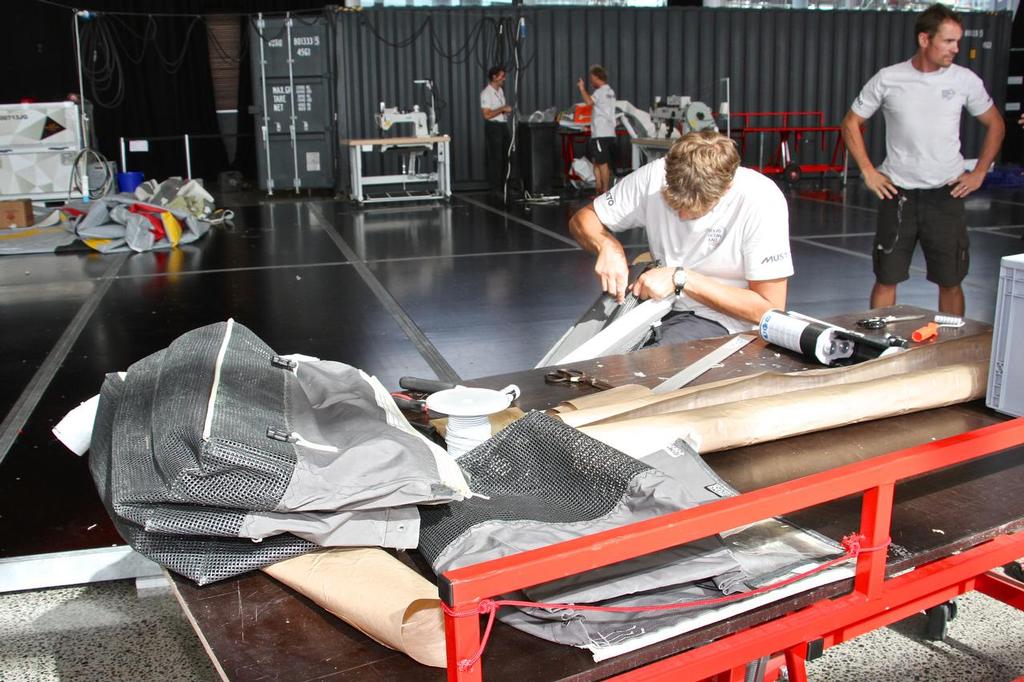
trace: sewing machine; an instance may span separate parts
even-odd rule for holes
[[[410,111],[402,111],[397,106],[389,107],[384,102],[380,102],[379,111],[375,116],[377,126],[383,131],[388,132],[396,124],[413,125],[413,134],[403,138],[430,138],[439,136],[439,127],[436,119],[432,80],[426,79],[414,80],[415,84],[425,86],[430,96],[430,103],[424,112],[417,103]],[[400,146],[410,151],[406,152],[402,162],[402,174],[417,175],[418,158],[433,147],[432,141],[425,141],[420,150],[417,145],[404,144]],[[381,145],[379,151],[383,152],[393,147],[390,145]]]
[[[689,96],[669,95],[662,104],[661,96],[655,97],[654,105],[650,113],[655,125],[655,133],[652,137],[658,138],[662,137],[667,138],[676,137],[682,134],[705,130],[717,130],[714,114],[708,106],[702,102],[692,100]]]

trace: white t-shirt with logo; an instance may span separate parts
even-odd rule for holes
[[[592,137],[615,137],[615,112],[616,96],[609,84],[604,84],[593,92],[591,96],[593,101],[592,110],[591,127],[590,131]]]
[[[964,159],[961,154],[960,125],[962,109],[966,107],[971,116],[980,116],[994,104],[982,81],[972,70],[956,65],[926,73],[917,70],[909,60],[882,69],[866,84],[851,107],[854,113],[867,120],[881,107],[886,125],[886,158],[878,168],[899,187],[910,189],[936,188],[948,184],[964,172]]]
[[[636,227],[645,227],[652,256],[668,266],[687,268],[736,287],[747,288],[748,282],[791,277],[794,273],[789,242],[788,205],[782,193],[772,180],[748,168],[738,168],[730,188],[708,214],[694,220],[682,220],[664,201],[661,190],[665,183],[665,161],[659,159],[640,168],[594,200],[594,208],[601,222],[611,231],[617,232]],[[673,309],[694,311],[697,315],[718,321],[731,332],[749,330],[754,326],[748,321],[730,316],[683,295],[677,298]]]
[[[493,110],[501,108],[505,106],[506,102],[503,89],[495,89],[489,84],[481,91],[480,98],[480,108]],[[503,113],[486,120],[496,122],[507,122],[507,114]]]

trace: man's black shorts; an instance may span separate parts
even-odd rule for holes
[[[958,286],[969,271],[969,244],[964,206],[964,199],[950,196],[951,186],[930,189],[899,190],[898,198],[882,200],[879,211],[873,253],[874,274],[879,283],[892,285],[907,280],[915,245],[920,241],[927,266],[927,279],[942,287]]]
[[[616,141],[616,137],[598,137],[589,139],[589,144],[591,159],[594,164],[611,164],[614,160],[614,148]]]

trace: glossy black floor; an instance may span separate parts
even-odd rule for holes
[[[120,544],[95,494],[83,459],[70,454],[49,431],[68,410],[98,391],[104,373],[123,369],[192,328],[231,317],[252,329],[279,353],[298,352],[357,365],[393,389],[403,374],[457,380],[532,368],[598,293],[592,259],[568,238],[567,220],[583,200],[567,200],[555,205],[503,207],[479,194],[456,195],[450,203],[360,208],[346,202],[306,198],[221,196],[220,203],[235,210],[234,224],[214,228],[203,240],[175,251],[118,256],[87,254],[5,256],[0,262],[0,351],[7,360],[0,365],[0,415],[5,416],[0,436],[0,558]],[[865,309],[872,280],[869,252],[877,202],[858,186],[808,182],[788,192],[796,273],[790,284],[789,308],[818,316]],[[993,319],[1000,257],[1024,251],[1024,189],[980,191],[968,203],[972,267],[965,288],[969,316],[986,322]],[[937,295],[918,260],[910,281],[900,287],[899,301],[933,309]],[[644,249],[642,231],[623,235],[631,251]]]

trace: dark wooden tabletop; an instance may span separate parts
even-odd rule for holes
[[[290,589],[257,571],[201,588],[175,575],[173,582],[178,598],[223,677],[234,680],[397,680],[444,679],[444,671],[423,666],[376,643]],[[951,554],[1002,533],[1024,528],[1024,447],[900,483],[896,490],[888,565],[891,574]],[[724,480],[744,492],[994,424],[1007,419],[976,401],[706,455],[707,461]],[[497,623],[483,661],[487,680],[592,680],[619,673],[842,592],[848,585],[827,585],[695,632],[596,664],[586,651],[548,643]],[[616,385],[635,383],[654,386],[723,343],[720,338],[577,363],[572,365]],[[758,339],[692,383],[697,384],[764,371],[789,372],[811,367],[800,355],[770,346]],[[525,409],[546,409],[571,396],[592,391],[587,387],[544,384],[542,369],[474,380],[475,385],[498,387],[517,382],[523,393],[518,402]],[[836,501],[787,516],[793,521],[836,539],[859,528],[859,497]],[[990,332],[990,326],[969,321],[961,330],[944,330],[940,340]],[[397,554],[402,561],[429,576],[429,570],[415,552]],[[888,330],[906,337],[926,319],[892,324]],[[882,311],[899,314],[930,313],[904,305]],[[865,314],[831,318],[836,323],[850,325]]]

